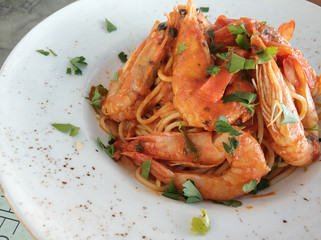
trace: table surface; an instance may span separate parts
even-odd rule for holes
[[[11,51],[22,38],[28,32],[41,21],[56,11],[75,1],[76,0],[5,0],[0,2],[0,68]],[[33,240],[32,236],[28,233],[19,221],[6,201],[2,193],[0,191],[0,240]],[[309,0],[312,2],[321,6],[321,0]]]

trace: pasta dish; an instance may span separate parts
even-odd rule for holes
[[[110,83],[107,95],[100,94],[101,105],[96,108],[101,128],[115,140],[107,148],[112,146],[112,157],[117,161],[127,157],[137,166],[136,175],[137,179],[147,186],[158,191],[168,193],[167,196],[187,196],[186,190],[191,184],[200,193],[203,199],[222,201],[230,200],[274,184],[292,173],[296,167],[306,166],[319,157],[319,144],[317,100],[321,89],[321,80],[299,50],[292,47],[290,42],[295,26],[294,20],[281,24],[277,31],[266,23],[249,18],[231,19],[221,14],[212,24],[192,2],[188,1],[187,5],[175,6],[172,12],[165,14],[167,22],[156,21],[149,35],[132,53],[122,68],[116,72]],[[90,98],[103,90],[101,86],[91,88]]]

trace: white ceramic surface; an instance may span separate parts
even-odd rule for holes
[[[28,33],[12,52],[0,71],[0,182],[6,197],[18,216],[36,239],[223,239],[321,239],[321,195],[320,186],[321,176],[321,161],[313,163],[305,173],[301,168],[284,181],[262,192],[267,193],[275,190],[276,195],[260,198],[242,197],[243,207],[233,208],[214,204],[210,202],[187,204],[162,197],[147,189],[135,180],[132,173],[110,159],[100,149],[96,142],[97,135],[106,143],[107,137],[99,127],[92,110],[85,98],[91,85],[101,83],[107,86],[114,72],[122,65],[117,56],[120,51],[130,53],[147,35],[155,20],[165,20],[164,13],[169,13],[177,2],[184,4],[185,1],[159,0],[155,1],[143,0],[136,1],[120,0],[103,1],[81,0],[70,5],[49,17]],[[208,17],[212,23],[218,15],[223,14],[236,18],[243,16],[255,18],[276,27],[283,22],[296,19],[296,29],[291,43],[296,47],[301,49],[317,72],[321,74],[321,34],[320,30],[321,16],[321,8],[305,1],[276,0],[264,1],[238,0],[214,1],[196,1],[197,6],[210,6]],[[190,223],[192,218],[201,214],[200,208],[206,209],[211,220],[211,229],[207,236],[195,236],[190,231]],[[83,72],[83,76],[70,76],[65,73],[70,59],[77,56],[84,56],[88,65]],[[81,128],[79,135],[73,138],[54,129],[50,124],[55,122],[64,123],[71,123]],[[105,17],[117,26],[117,31],[108,34],[105,28]],[[48,48],[54,50],[59,56],[44,56],[34,51]],[[83,148],[76,150],[75,145],[78,141],[83,143]]]

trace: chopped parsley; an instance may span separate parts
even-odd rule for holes
[[[220,72],[221,68],[220,66],[218,66],[212,65],[208,67],[206,71],[207,73],[213,76],[216,74],[218,74]]]
[[[142,169],[141,176],[145,178],[146,179],[148,179],[151,167],[151,160],[146,160],[148,161],[144,161],[142,165]]]
[[[231,59],[229,63],[224,66],[227,68],[229,73],[235,73],[241,70],[246,69],[255,69],[255,60],[253,59],[246,59],[232,52],[231,57]]]
[[[80,127],[77,127],[71,124],[67,123],[68,124],[55,123],[51,125],[54,127],[58,130],[64,133],[68,133],[70,130],[69,136],[76,136],[78,133],[80,129]]]
[[[260,182],[256,185],[255,189],[252,190],[253,195],[254,194],[257,194],[257,192],[267,188],[270,186],[269,181],[267,178],[261,178]]]
[[[236,207],[234,208],[241,206],[242,206],[242,202],[237,200],[230,200],[228,201],[213,201],[213,203],[220,204],[227,206]]]
[[[248,183],[244,184],[244,187],[243,185],[242,189],[244,192],[248,192],[256,189],[257,183],[258,181],[255,179],[253,180]]]
[[[214,126],[216,126],[215,131],[219,133],[230,133],[231,136],[237,136],[242,135],[242,133],[238,131],[234,128],[228,123],[228,119],[222,115],[221,115],[218,120],[214,123]]]
[[[117,30],[117,27],[110,22],[110,21],[105,18],[105,19],[107,30],[109,33],[114,31]]]
[[[187,180],[184,184],[181,185],[184,187],[183,191],[183,195],[186,199],[186,203],[191,203],[196,202],[203,201],[203,198],[201,194],[195,186],[194,182],[192,180],[188,179]]]
[[[67,72],[65,73],[70,74],[72,74],[72,69],[74,70],[74,74],[77,75],[82,75],[82,70],[80,69],[84,67],[88,65],[87,64],[85,61],[85,57],[81,56],[80,57],[76,57],[71,59],[70,62],[70,63],[72,67],[73,68],[67,68]]]
[[[174,181],[172,177],[171,182],[169,185],[166,185],[166,192],[162,193],[163,196],[173,199],[178,199],[180,197],[180,193],[179,195],[178,190],[174,183]]]
[[[232,94],[222,97],[223,103],[226,103],[234,101],[239,101],[240,105],[241,105],[248,108],[248,111],[252,113],[252,116],[254,116],[254,106],[258,105],[260,103],[253,104],[253,103],[256,99],[257,95],[253,93],[247,92],[239,92],[237,91]]]
[[[200,11],[205,13],[206,11],[206,13],[209,12],[209,7],[200,7],[200,9],[199,7]]]
[[[119,58],[124,64],[127,60],[127,54],[123,53],[125,52],[120,52],[118,55]]]
[[[223,47],[225,46],[222,44],[221,44],[217,46],[214,45],[214,35],[212,30],[209,30],[207,31],[210,38],[210,42],[209,49],[211,53],[213,53],[218,50],[222,48]]]
[[[119,77],[119,73],[118,72],[114,72],[113,81],[116,82],[117,82]]]
[[[115,140],[113,139],[113,135],[111,131],[108,141],[108,145],[106,146],[104,145],[99,137],[97,137],[97,141],[98,143],[103,149],[107,154],[109,157],[114,158],[115,149],[114,148],[114,144]]]
[[[191,224],[191,231],[195,234],[205,235],[210,229],[210,220],[205,210],[203,209],[201,209],[202,215],[201,215],[198,217],[193,217]]]
[[[234,156],[234,150],[236,150],[238,146],[239,142],[235,137],[229,137],[228,140],[230,145],[229,145],[224,142],[223,143],[224,150],[229,154],[227,155]]]
[[[188,157],[190,156],[196,161],[197,161],[201,153],[199,149],[198,148],[187,135],[184,131],[184,138],[185,142],[184,149],[185,152]]]
[[[278,52],[277,47],[268,47],[264,50],[262,46],[261,50],[256,53],[256,54],[258,58],[258,64],[266,63],[267,62],[271,60],[273,56],[275,56],[277,53]]]
[[[249,37],[251,37],[251,36],[246,29],[244,25],[244,23],[241,24],[237,26],[231,25],[227,27],[229,30],[233,35],[244,34]]]
[[[38,52],[46,56],[47,56],[51,53],[50,52],[43,50],[40,49],[35,51]]]
[[[95,88],[93,85],[89,94],[89,98],[86,99],[90,100],[90,105],[99,109],[102,107],[102,97],[103,97],[107,94],[108,90],[105,88],[100,84],[101,85],[96,86]]]
[[[235,40],[238,45],[239,45],[241,49],[246,50],[250,49],[251,47],[249,42],[247,38],[240,34],[238,34],[236,40]]]
[[[283,117],[284,117],[282,122],[281,123],[281,124],[292,123],[298,123],[299,121],[298,116],[293,113],[282,103],[280,103],[281,107],[283,111]]]
[[[178,54],[182,53],[186,48],[187,50],[187,46],[183,43],[179,43],[177,53]]]

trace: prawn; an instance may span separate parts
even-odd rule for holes
[[[186,9],[187,13],[183,16],[180,22],[180,29],[178,33],[176,45],[174,52],[173,73],[172,86],[174,95],[173,100],[174,106],[180,113],[183,119],[187,121],[190,126],[202,128],[211,131],[215,128],[214,124],[222,114],[228,119],[229,123],[233,123],[236,119],[241,118],[243,122],[251,118],[251,114],[247,111],[246,107],[242,106],[237,102],[224,103],[221,99],[226,88],[233,76],[233,74],[227,72],[226,68],[222,67],[220,73],[207,79],[207,69],[212,63],[208,45],[202,29],[199,25],[195,7],[189,0]],[[218,97],[208,97],[203,90],[207,93],[211,92],[208,87],[213,90]],[[220,84],[219,94],[216,85]],[[225,79],[222,87],[221,85],[221,79]],[[181,51],[181,46],[185,46],[185,50]]]
[[[144,97],[148,94],[153,83],[154,83],[159,65],[169,50],[166,47],[169,41],[170,36],[168,23],[162,23],[156,21],[148,37],[135,49],[122,69],[118,71],[119,76],[117,81],[111,81],[110,88],[102,106],[102,112],[108,115],[113,120],[118,122],[123,120],[135,118],[135,114]]]
[[[234,154],[229,154],[223,150],[223,142],[227,141],[229,134],[225,133],[219,135],[217,139],[221,139],[219,146],[221,152],[224,152],[224,156],[230,164],[230,168],[226,170],[220,175],[209,175],[183,171],[174,171],[147,155],[136,152],[125,152],[123,154],[132,158],[139,164],[151,159],[151,173],[165,184],[170,184],[172,179],[177,188],[181,191],[183,190],[183,185],[188,179],[192,180],[204,199],[207,199],[221,201],[230,200],[245,194],[248,193],[243,191],[242,187],[253,180],[260,181],[261,177],[271,170],[266,164],[263,151],[255,138],[249,132],[241,132],[244,133],[236,138],[240,145],[234,150]]]
[[[137,151],[141,153],[146,154],[156,159],[171,161],[173,163],[175,162],[181,165],[184,163],[189,163],[189,166],[194,165],[207,165],[216,166],[220,164],[226,159],[223,151],[221,151],[221,146],[223,141],[228,141],[227,138],[222,140],[222,136],[216,135],[211,132],[184,133],[178,132],[169,132],[167,133],[157,133],[130,138],[131,142],[127,143],[123,143],[119,141],[115,143],[115,147],[121,150],[121,152],[133,152]]]
[[[297,166],[304,166],[309,164],[317,155],[318,149],[313,142],[317,141],[313,138],[311,139],[306,138],[302,123],[299,119],[298,113],[293,101],[289,88],[286,84],[281,71],[273,58],[266,63],[258,64],[256,68],[256,72],[257,90],[260,102],[260,106],[262,114],[271,138],[269,140],[274,151],[288,163]],[[276,121],[272,121],[275,112],[277,114],[276,101],[280,104],[283,103],[285,107],[295,115],[298,120],[298,123],[288,123],[282,124],[280,118],[277,118]],[[261,49],[261,47],[265,47],[262,41],[257,37],[251,37],[251,44],[257,46],[256,49]]]

